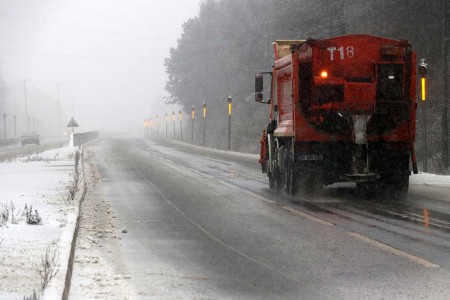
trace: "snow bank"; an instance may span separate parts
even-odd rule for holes
[[[411,175],[410,179],[410,183],[415,184],[419,184],[432,186],[439,187],[449,187],[450,189],[450,176],[445,176],[426,173],[418,173],[420,174],[415,174]]]
[[[445,176],[426,173],[421,173],[417,174],[410,175],[410,184],[409,193],[418,196],[428,199],[432,200],[450,202],[450,176]]]

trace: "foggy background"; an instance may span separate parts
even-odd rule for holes
[[[416,151],[419,163],[427,160],[432,171],[450,174],[448,163],[442,161],[448,151],[448,113],[449,75],[447,63],[449,55],[450,10],[448,0],[423,1],[417,0],[341,0],[337,1],[277,0],[132,0],[61,0],[0,0],[0,118],[6,113],[7,133],[10,138],[13,134],[13,115],[17,115],[18,133],[22,133],[26,125],[24,107],[25,79],[31,125],[40,133],[53,135],[64,130],[72,114],[79,123],[80,131],[121,132],[144,137],[144,120],[160,118],[160,134],[165,137],[164,115],[169,114],[169,137],[174,138],[171,113],[180,109],[184,112],[183,125],[183,139],[194,143],[202,144],[203,122],[200,111],[204,101],[208,105],[208,115],[206,122],[206,146],[227,149],[227,96],[233,98],[232,150],[257,153],[262,129],[266,127],[269,117],[268,106],[255,104],[253,94],[255,72],[270,69],[273,63],[272,42],[277,39],[317,39],[355,33],[410,40],[419,60],[425,58],[429,66],[427,102],[418,102]],[[57,132],[58,116],[57,83],[60,87],[61,127]],[[189,118],[192,105],[197,113],[192,132]],[[429,115],[426,123],[421,115],[424,110]],[[175,136],[180,136],[178,120]],[[425,159],[425,144],[428,148],[428,155]],[[4,132],[0,124],[0,136]],[[428,127],[428,137],[424,132]]]
[[[140,133],[144,118],[168,111],[162,99],[168,94],[165,90],[166,75],[163,59],[168,56],[170,47],[174,47],[182,32],[182,23],[198,13],[200,0],[135,0],[131,1],[119,0],[0,0],[0,115],[6,113],[7,135],[12,138],[14,134],[13,116],[17,115],[17,131],[19,136],[26,129],[24,85],[25,79],[30,127],[48,135],[57,135],[58,114],[57,83],[60,91],[61,122],[60,135],[73,114],[80,127],[80,131],[91,130]]]

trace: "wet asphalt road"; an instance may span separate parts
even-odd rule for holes
[[[174,142],[133,140],[104,140],[89,145],[88,149],[93,153],[105,195],[117,220],[118,228],[128,228],[128,233],[121,238],[123,262],[131,276],[130,282],[138,298],[180,298],[329,299],[415,299],[419,298],[450,299],[450,202],[439,199],[439,192],[426,194],[431,196],[427,199],[421,187],[412,186],[408,199],[400,203],[384,199],[364,200],[355,195],[353,187],[343,185],[325,189],[321,195],[292,199],[269,189],[266,177],[262,174],[254,156],[211,151]]]

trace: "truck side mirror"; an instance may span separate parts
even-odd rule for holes
[[[261,93],[263,90],[263,75],[261,74],[257,74],[255,77],[255,93]]]

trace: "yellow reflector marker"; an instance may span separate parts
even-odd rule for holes
[[[232,111],[232,103],[228,103],[228,114],[231,115]]]
[[[426,79],[427,78],[423,77],[421,79],[422,96],[422,101],[425,101],[426,99]]]

